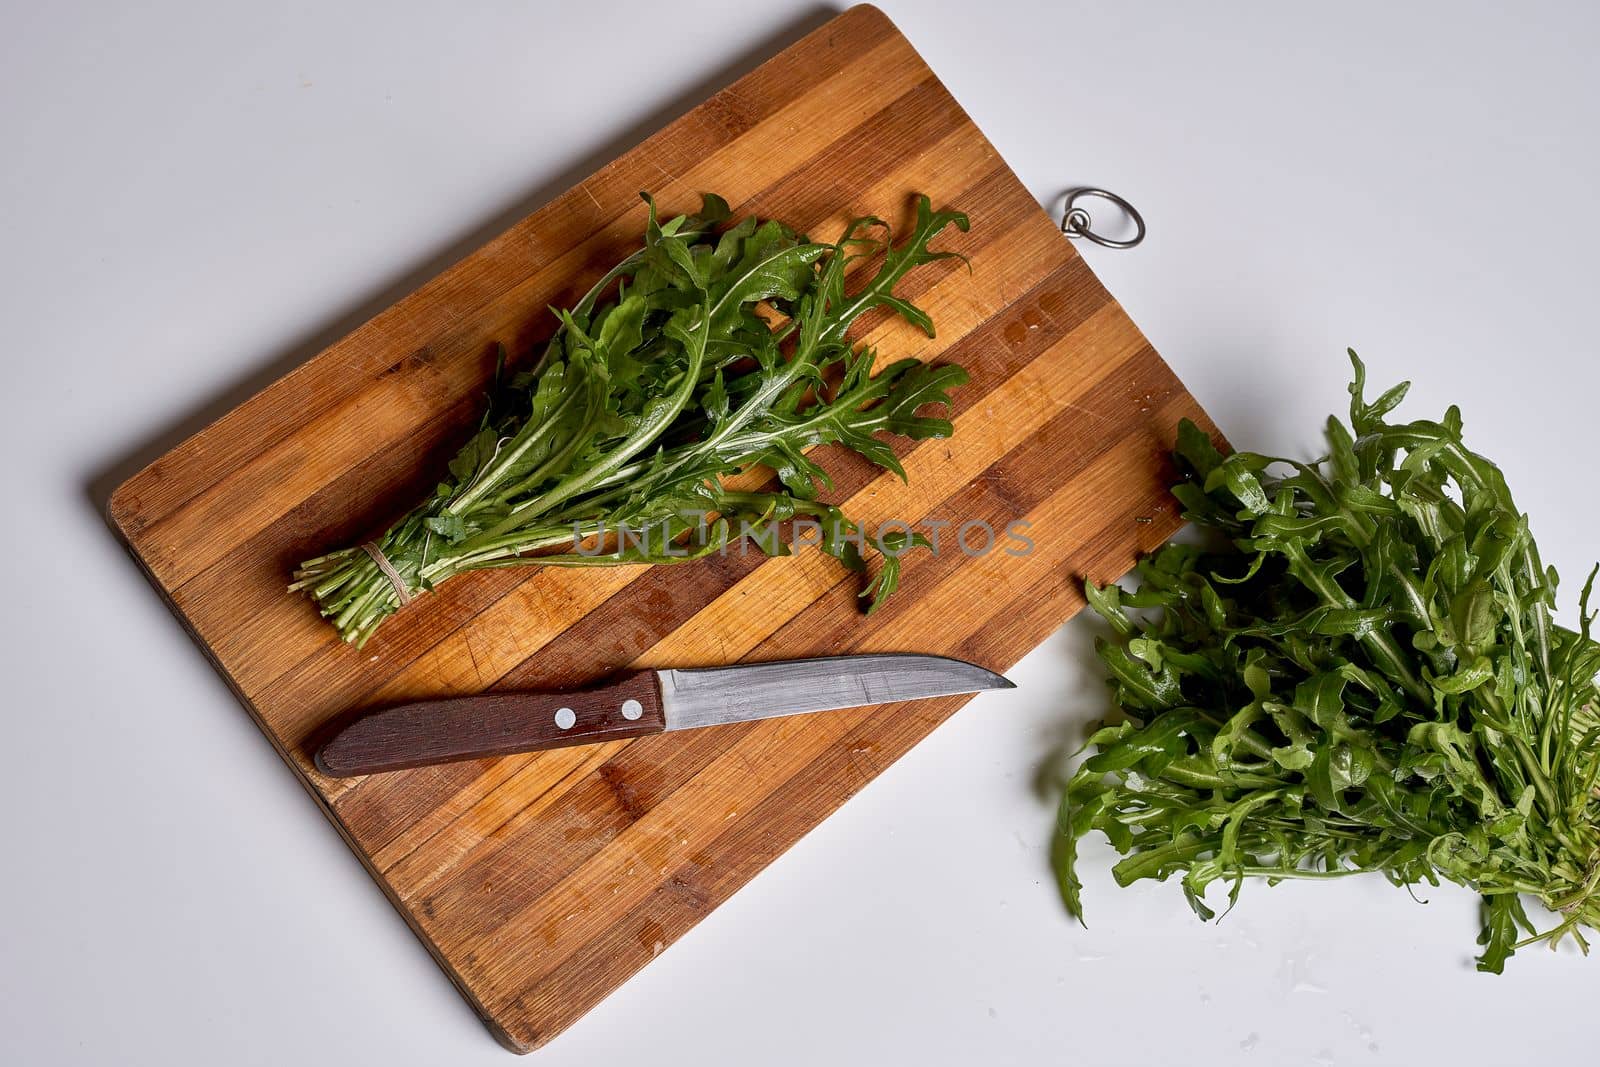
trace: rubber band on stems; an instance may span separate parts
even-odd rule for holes
[[[374,542],[364,542],[360,546],[390,582],[396,594],[400,607],[408,605],[414,598],[397,570]]]

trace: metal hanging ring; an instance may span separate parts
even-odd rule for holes
[[[1139,245],[1146,237],[1146,225],[1140,213],[1125,199],[1104,189],[1093,187],[1083,187],[1072,190],[1067,193],[1060,231],[1069,238],[1075,239],[1081,237],[1108,248],[1127,249]],[[1135,231],[1132,237],[1121,240],[1113,239],[1093,231],[1091,216],[1085,208],[1077,205],[1077,201],[1082,198],[1098,198],[1108,201],[1120,209],[1134,223]]]

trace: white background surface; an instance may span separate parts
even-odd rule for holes
[[[119,548],[97,512],[114,481],[821,20],[818,6],[658,1],[596,4],[7,4],[0,53],[0,320],[4,328],[4,446],[5,870],[0,892],[0,1060],[13,1064],[508,1063]],[[1052,4],[989,1],[884,5],[1041,201],[1073,183],[1104,183],[1145,209],[1152,237],[1137,253],[1088,252],[1093,266],[1238,445],[1311,454],[1327,412],[1344,407],[1345,345],[1362,350],[1379,381],[1416,377],[1410,412],[1463,405],[1472,442],[1503,464],[1571,598],[1600,545],[1595,472],[1595,248],[1600,245],[1600,89],[1592,63],[1600,27],[1592,5],[1500,5]],[[1170,884],[1117,891],[1098,848],[1087,863],[1089,931],[1064,920],[1045,865],[1052,811],[1029,790],[1034,766],[1101,706],[1097,671],[1083,664],[1090,628],[1071,624],[1015,671],[1021,690],[978,700],[537,1058],[543,1064],[1230,1062],[1357,1064],[1589,1057],[1600,960],[1524,952],[1500,980],[1471,971],[1476,907],[1464,891],[1438,889],[1424,908],[1380,880],[1251,888],[1221,928],[1199,925]]]

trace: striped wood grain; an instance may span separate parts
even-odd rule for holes
[[[524,1052],[548,1040],[635,972],[956,709],[965,697],[759,723],[344,780],[322,778],[309,762],[316,733],[334,714],[365,704],[495,689],[576,684],[626,666],[685,666],[863,650],[915,650],[958,655],[1000,670],[1011,665],[1080,607],[1079,577],[1113,578],[1175,530],[1163,458],[1178,416],[1205,416],[903,37],[872,7],[845,12],[153,463],[115,492],[111,515],[138,559],[413,927],[504,1043]],[[865,212],[906,220],[915,191],[972,214],[972,233],[943,239],[972,262],[924,267],[908,285],[940,327],[934,341],[878,315],[856,331],[887,354],[960,362],[973,376],[956,400],[954,439],[900,449],[910,480],[902,484],[855,456],[828,450],[836,500],[864,520],[1031,522],[1029,555],[943,553],[908,556],[901,592],[868,624],[855,608],[856,581],[815,551],[767,562],[735,554],[673,569],[507,570],[462,577],[390,620],[363,652],[341,645],[307,602],[283,593],[296,561],[378,530],[436,481],[434,472],[473,425],[496,341],[525,356],[551,329],[545,307],[568,303],[638,238],[644,216],[637,190],[650,189],[671,211],[692,208],[700,190],[721,192],[737,210],[781,217],[818,236]]]

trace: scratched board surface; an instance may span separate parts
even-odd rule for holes
[[[738,725],[345,780],[321,777],[309,758],[320,727],[353,708],[421,697],[579,685],[621,667],[705,665],[860,651],[925,651],[1007,669],[1081,607],[1080,577],[1114,578],[1176,529],[1163,458],[1180,415],[1206,422],[1196,403],[901,34],[875,8],[843,13],[153,463],[114,493],[111,517],[150,576],[430,950],[507,1047],[527,1052],[570,1025],[960,707],[965,697]],[[878,213],[904,225],[915,192],[971,214],[972,232],[940,238],[971,262],[940,261],[911,275],[909,290],[939,326],[933,341],[897,320],[865,319],[855,333],[890,356],[962,363],[973,378],[956,396],[954,438],[897,446],[910,480],[904,483],[850,454],[822,457],[837,479],[830,498],[864,521],[1030,523],[1031,553],[909,555],[901,589],[869,623],[856,609],[857,579],[815,550],[772,560],[731,554],[673,568],[511,569],[460,577],[393,617],[361,652],[340,643],[307,601],[284,592],[295,562],[374,533],[420,497],[475,423],[498,343],[525,358],[552,329],[546,307],[568,305],[642,233],[645,188],[670,212],[693,209],[702,190],[722,193],[738,212],[781,218],[827,237],[855,215]]]

